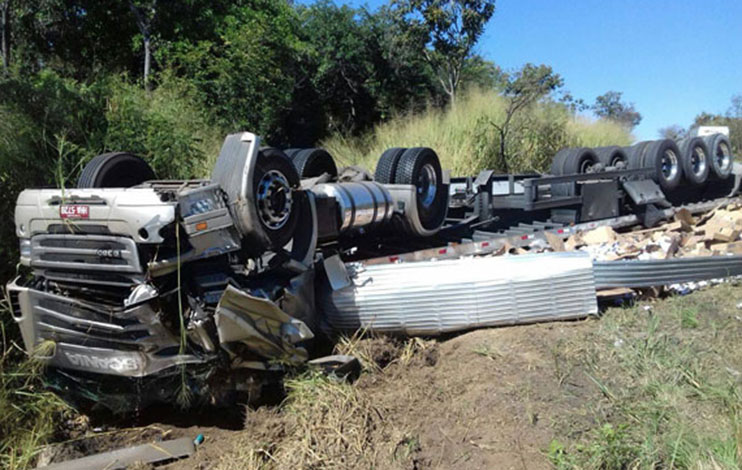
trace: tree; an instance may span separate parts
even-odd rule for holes
[[[10,61],[10,49],[11,9],[10,0],[4,0],[0,2],[0,54],[2,57],[2,63],[3,71],[7,73]]]
[[[420,43],[423,55],[434,71],[451,104],[455,104],[456,93],[460,84],[462,71],[487,23],[495,12],[495,0],[394,0],[401,18],[409,24],[408,34],[415,36]]]
[[[147,91],[151,91],[150,74],[151,68],[152,46],[152,25],[157,12],[157,0],[129,0],[129,7],[136,20],[136,24],[142,37],[142,41],[144,52],[143,77],[144,86]]]
[[[479,87],[483,89],[494,89],[499,90],[503,89],[506,83],[506,73],[498,66],[494,62],[486,60],[477,54],[474,54],[466,60],[461,72],[461,82],[462,86],[470,86]]]
[[[502,95],[507,101],[504,118],[501,122],[491,122],[492,126],[498,131],[499,139],[500,167],[504,172],[508,171],[510,157],[508,147],[510,136],[520,127],[526,124],[526,121],[516,119],[524,111],[535,103],[563,85],[563,78],[554,72],[550,66],[542,65],[537,66],[529,63],[516,72],[507,76]]]
[[[563,91],[559,100],[562,103],[569,109],[572,114],[583,112],[591,107],[581,98],[576,98],[571,92],[567,91]]]
[[[609,91],[604,94],[597,97],[592,108],[594,112],[598,117],[611,120],[623,125],[630,129],[632,129],[640,123],[642,119],[641,115],[635,108],[633,103],[626,103],[622,101],[622,92]]]
[[[687,131],[681,126],[676,124],[659,129],[658,133],[660,137],[664,139],[679,140],[683,138],[687,135]]]

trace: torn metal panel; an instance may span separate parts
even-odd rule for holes
[[[597,261],[594,262],[596,288],[627,287],[644,287],[659,286],[685,282],[728,277],[742,274],[742,255],[731,255],[729,256],[716,256],[677,258],[664,260]]]
[[[228,285],[215,311],[215,321],[220,343],[243,343],[252,351],[266,358],[298,363],[306,361],[308,357],[306,349],[296,344],[314,337],[313,333],[303,322],[286,314],[275,303],[270,300],[254,296]]]
[[[195,447],[192,438],[182,438],[147,444],[111,451],[36,468],[39,470],[109,470],[124,469],[135,464],[149,464],[182,458],[192,455],[195,451]]]
[[[354,285],[333,291],[328,284],[321,303],[330,327],[335,330],[352,330],[360,328],[384,332],[431,335],[480,327],[585,317],[597,313],[597,305],[592,265],[589,255],[582,253],[555,253],[510,257],[487,257],[452,260],[366,266],[359,264],[347,264]]]
[[[315,304],[315,269],[310,269],[291,279],[282,296],[276,301],[281,310],[296,319],[300,320],[312,330],[317,322]]]

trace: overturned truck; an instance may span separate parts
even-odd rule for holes
[[[391,148],[381,155],[373,177],[357,167],[338,171],[331,156],[324,149],[278,149],[261,146],[260,137],[246,132],[227,136],[209,180],[160,181],[143,159],[124,152],[99,155],[84,168],[76,189],[27,189],[18,196],[15,217],[23,273],[6,287],[27,351],[47,363],[47,384],[74,402],[123,412],[178,398],[197,403],[225,404],[237,399],[257,400],[280,381],[283,372],[314,357],[316,338],[359,328],[402,334],[435,334],[484,326],[580,317],[597,313],[595,290],[599,282],[591,258],[585,253],[558,253],[496,258],[488,256],[506,244],[513,247],[543,236],[563,237],[587,227],[653,225],[681,206],[700,211],[737,194],[740,177],[734,173],[729,141],[723,133],[689,138],[679,144],[669,140],[643,142],[629,148],[565,149],[555,156],[550,175],[497,175],[488,170],[470,178],[451,178],[442,169],[436,153],[430,148]]]

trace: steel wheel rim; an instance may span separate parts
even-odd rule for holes
[[[677,156],[674,151],[668,149],[663,152],[661,163],[661,169],[662,173],[666,180],[673,180],[678,173],[678,160]]]
[[[419,199],[424,207],[430,207],[434,202],[437,192],[437,176],[435,170],[431,164],[425,164],[421,169],[420,173],[417,179],[416,185]]]
[[[695,147],[692,152],[691,161],[691,168],[694,174],[698,176],[703,175],[706,169],[707,161],[705,152],[699,147]]]
[[[258,183],[258,187],[256,193],[256,199],[259,218],[264,225],[271,230],[278,230],[286,224],[290,216],[292,203],[293,202],[291,188],[285,175],[277,170],[270,170],[264,174]]]
[[[722,171],[726,170],[731,164],[731,153],[729,147],[725,142],[721,142],[718,147],[716,155],[717,160],[719,167]]]
[[[593,162],[588,159],[584,159],[580,164],[579,171],[580,174],[584,174],[589,172],[592,168],[594,166]]]

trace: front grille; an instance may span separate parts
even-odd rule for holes
[[[63,235],[45,234],[31,237],[31,267],[37,269],[47,269],[70,272],[83,271],[99,271],[109,274],[113,273],[117,274],[126,273],[138,274],[143,272],[135,242],[131,238],[99,235]]]
[[[18,292],[16,291],[9,290],[8,293],[10,304],[12,314],[14,318],[18,319],[22,316]]]
[[[78,224],[69,223],[65,224],[51,224],[47,227],[47,231],[52,234],[81,234],[104,235],[108,235],[111,233],[107,226],[95,224]]]
[[[43,276],[49,280],[73,284],[65,286],[69,289],[79,288],[79,284],[91,284],[101,286],[119,287],[130,288],[131,286],[142,282],[143,276],[100,272],[81,272],[57,270],[45,270]]]
[[[38,339],[50,339],[56,342],[80,346],[127,351],[134,351],[148,349],[159,349],[171,346],[174,340],[167,334],[163,335],[162,327],[144,323],[130,310],[93,305],[56,295],[30,290],[30,300]],[[147,310],[147,316],[155,316],[154,312]]]

